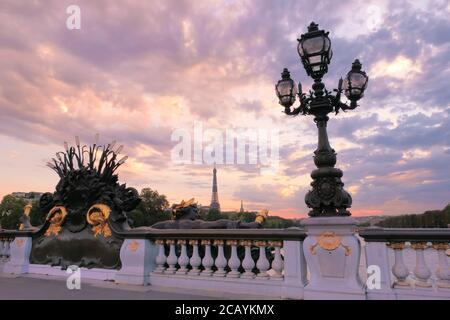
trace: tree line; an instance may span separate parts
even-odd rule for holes
[[[131,227],[150,226],[157,222],[172,219],[169,203],[166,196],[150,188],[145,188],[140,191],[141,202],[137,208],[127,214]],[[25,200],[11,195],[6,195],[0,203],[0,226],[5,229],[18,229],[20,225],[20,218],[23,213],[25,205],[29,202]],[[257,212],[221,212],[214,209],[207,210],[199,210],[199,218],[206,221],[212,221],[220,219],[224,219],[239,220],[243,222],[252,222],[256,220]],[[268,216],[264,225],[265,228],[286,228],[295,226],[299,226],[299,220],[295,219],[287,219],[276,216]],[[47,213],[40,210],[38,201],[33,201],[30,213],[30,221],[33,226],[38,226],[43,224]]]
[[[388,217],[384,220],[378,223],[377,226],[388,228],[447,228],[450,223],[450,203],[442,210],[437,210],[427,211],[421,214],[410,214]]]

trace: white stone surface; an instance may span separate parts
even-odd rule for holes
[[[308,235],[303,244],[305,258],[310,272],[310,282],[305,286],[304,295],[304,299],[353,299],[360,300],[365,299],[365,291],[358,274],[359,265],[361,250],[359,241],[355,234],[357,221],[349,217],[315,217],[306,219],[301,223],[306,227],[307,235]],[[333,233],[340,238],[340,245],[336,248],[332,250],[326,250],[319,245],[319,237],[326,232]]]
[[[80,273],[82,281],[84,279],[88,279],[108,281],[114,281],[117,270],[111,269],[104,269],[94,268],[90,269],[84,268],[80,268]],[[43,275],[54,276],[66,278],[70,275],[65,271],[67,270],[62,270],[60,266],[55,266],[34,264],[30,264],[29,267],[28,274]]]
[[[148,282],[148,274],[157,267],[155,263],[158,252],[158,246],[145,239],[126,239],[123,243],[120,252],[120,257],[122,266],[120,270],[118,270],[115,276],[115,280],[117,283],[128,284],[135,284],[146,285]]]
[[[389,260],[388,249],[385,242],[368,242],[365,246],[365,250],[366,262],[367,266],[374,265],[380,267],[380,288],[376,289],[366,288],[367,295],[367,299],[374,300],[378,300],[395,299],[395,294],[392,288],[393,281],[391,275],[391,269],[389,264]]]
[[[307,267],[305,258],[304,258],[302,242],[298,241],[283,241],[284,261],[284,274],[282,294],[282,298],[303,299],[304,297],[304,287],[307,283]]]
[[[175,274],[175,275],[160,274],[150,273],[150,284],[153,286],[186,289],[196,288],[195,289],[208,291],[212,293],[224,293],[227,297],[232,298],[235,294],[239,295],[241,294],[256,295],[274,298],[286,297],[285,293],[294,288],[290,287],[287,288],[282,281],[267,279],[261,279],[257,278],[253,279],[222,277],[207,277]],[[297,292],[297,297],[300,296]]]
[[[10,258],[8,262],[3,266],[3,273],[20,274],[28,273],[29,267],[29,259],[31,251],[32,243],[32,237],[16,237],[10,244]]]

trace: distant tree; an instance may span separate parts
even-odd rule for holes
[[[421,214],[402,215],[389,217],[382,221],[377,224],[377,226],[388,228],[446,228],[450,223],[450,203],[443,210],[439,210],[427,211]]]
[[[256,212],[244,212],[239,214],[239,220],[241,220],[243,222],[254,222],[256,218],[257,214]]]
[[[206,221],[213,221],[225,218],[228,218],[224,215],[222,215],[220,211],[216,209],[210,209],[207,214],[205,218]]]
[[[290,219],[280,218],[282,217],[276,216],[269,216],[268,218],[267,216],[264,226],[264,228],[268,228],[269,229],[273,228],[278,229],[278,228],[282,229],[292,227],[293,225],[293,221]]]
[[[24,210],[24,208],[27,203],[25,200],[15,197],[11,195],[6,195],[2,200],[0,204],[0,223],[2,228],[7,229],[18,229],[20,224],[20,218]]]
[[[47,213],[42,211],[39,206],[39,201],[33,201],[32,204],[32,208],[30,212],[30,222],[32,226],[38,226],[43,224]]]
[[[127,214],[130,219],[133,227],[145,226],[149,226],[157,222],[170,219],[172,214],[167,210],[169,207],[169,203],[165,195],[159,194],[157,190],[153,190],[150,188],[145,188],[141,190],[140,196],[142,200],[136,209]]]

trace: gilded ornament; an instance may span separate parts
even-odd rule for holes
[[[61,226],[64,220],[67,215],[67,213],[66,209],[62,206],[54,206],[49,212],[46,218],[46,220],[50,222],[50,224],[44,235],[47,236],[55,235],[56,236],[58,235],[61,229]]]
[[[140,244],[136,241],[133,241],[128,244],[128,249],[133,252],[134,252],[138,249],[139,245]]]
[[[25,241],[22,239],[16,239],[15,244],[16,242],[17,247],[20,247],[18,248],[22,247]]]
[[[95,204],[89,209],[86,217],[88,223],[92,226],[92,230],[95,237],[99,234],[103,235],[106,238],[112,235],[111,229],[109,228],[108,221],[109,216],[111,211],[110,207],[104,204]]]
[[[333,251],[339,247],[343,248],[345,252],[345,256],[349,256],[352,252],[352,248],[343,244],[342,243],[342,237],[335,234],[336,233],[331,231],[327,231],[316,237],[316,243],[310,246],[310,252],[314,255],[316,255],[316,251],[317,247],[319,247],[325,250],[329,251]]]

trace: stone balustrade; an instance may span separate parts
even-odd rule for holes
[[[443,242],[411,242],[393,242],[386,245],[394,251],[395,262],[392,267],[392,272],[395,278],[394,287],[414,287],[430,288],[434,286],[441,288],[450,288],[450,270],[447,257],[446,256],[446,251],[449,247],[449,243]],[[434,249],[434,253],[437,257],[438,265],[435,271],[436,278],[432,278],[432,272],[428,266],[425,257],[425,250],[430,250]],[[405,264],[403,255],[406,248],[411,248],[415,253],[416,258],[414,268],[409,270],[407,265]],[[407,281],[411,275],[411,271],[412,271],[411,281]]]
[[[305,236],[304,231],[296,228],[281,230],[265,230],[257,229],[223,230],[214,229],[204,230],[155,230],[144,235],[127,237],[122,247],[121,256],[123,266],[116,277],[116,281],[124,283],[146,283],[157,286],[212,290],[227,293],[260,295],[272,297],[303,298],[303,289],[306,283],[306,263],[304,259],[302,243]],[[147,269],[139,268],[143,263],[149,267]],[[147,253],[143,257],[139,250]]]
[[[392,298],[400,299],[409,298],[450,298],[450,269],[446,252],[449,248],[450,236],[450,229],[393,229],[369,228],[359,232],[366,242],[366,255],[367,265],[375,265],[380,267],[383,289],[368,290],[369,297]],[[434,265],[434,270],[429,266]]]
[[[4,263],[10,260],[10,252],[11,242],[15,239],[13,238],[7,238],[9,237],[1,238],[0,236],[0,263]]]
[[[82,277],[114,281],[120,283],[199,290],[209,290],[226,298],[234,295],[242,297],[265,296],[270,298],[327,299],[450,299],[450,273],[448,252],[450,239],[450,229],[409,229],[357,228],[342,219],[331,228],[325,218],[316,218],[303,228],[277,229],[191,229],[170,230],[134,229],[123,231],[111,230],[124,240],[120,252],[121,266],[120,270],[84,269]],[[12,274],[38,273],[42,274],[65,275],[64,271],[52,266],[29,264],[34,232],[10,231],[0,231],[0,272]],[[365,256],[365,261],[358,262],[360,256]]]
[[[158,254],[155,259],[156,267],[153,273],[157,274],[182,275],[186,275],[202,277],[225,277],[234,278],[282,280],[284,271],[283,252],[283,241],[247,240],[220,240],[198,239],[185,240],[167,239],[158,239],[154,241],[158,248]]]

